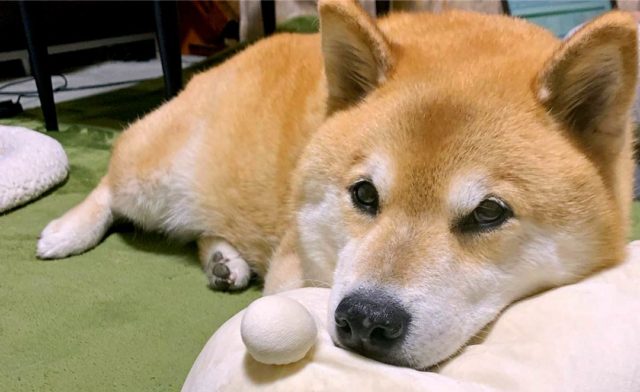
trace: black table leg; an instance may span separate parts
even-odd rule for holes
[[[20,1],[20,10],[24,27],[32,72],[35,79],[42,111],[45,121],[46,130],[54,131],[58,131],[58,125],[50,71],[48,61],[47,43],[40,29],[42,25],[38,19],[41,15],[39,12],[46,3],[35,2],[26,0]]]
[[[157,42],[159,47],[165,82],[165,96],[167,100],[172,98],[179,92],[182,87],[181,56],[180,52],[179,39],[177,5],[176,1],[154,0],[154,10],[156,25]]]

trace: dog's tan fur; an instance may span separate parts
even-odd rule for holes
[[[632,137],[629,115],[635,88],[637,61],[635,23],[629,15],[617,12],[605,14],[562,43],[542,28],[512,18],[460,12],[392,15],[376,22],[350,1],[320,1],[321,35],[280,34],[260,42],[219,66],[194,77],[179,96],[129,127],[116,143],[108,173],[93,193],[79,206],[44,229],[38,252],[44,258],[64,257],[95,246],[114,218],[125,216],[144,227],[199,240],[201,260],[206,269],[213,244],[226,239],[261,277],[266,275],[265,290],[271,292],[311,283],[335,284],[332,307],[354,286],[371,283],[394,288],[417,303],[439,284],[459,290],[479,271],[497,282],[490,306],[481,301],[484,314],[460,323],[461,332],[419,359],[409,346],[392,361],[418,367],[430,365],[449,355],[512,300],[545,287],[567,283],[623,259],[631,199]],[[461,194],[474,198],[475,187],[507,200],[515,216],[497,230],[477,235],[461,234],[452,228],[452,221],[470,210]],[[346,188],[372,171],[380,172],[386,184],[380,184],[381,214],[372,218],[353,208]],[[70,244],[63,239],[85,232],[94,234]],[[475,292],[487,282],[478,280],[469,290]],[[461,300],[456,309],[464,312],[468,303]]]

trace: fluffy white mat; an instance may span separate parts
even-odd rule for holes
[[[16,207],[36,198],[46,191],[64,180],[68,174],[68,159],[61,145],[54,139],[41,133],[23,127],[7,126],[0,125],[0,213]]]
[[[315,318],[319,331],[315,347],[301,360],[292,364],[276,366],[259,363],[249,355],[241,339],[240,328],[243,311],[232,318],[219,329],[207,343],[192,368],[183,387],[182,392],[227,391],[375,391],[544,392],[549,391],[640,392],[640,240],[628,245],[629,257],[623,264],[598,274],[579,283],[558,288],[518,302],[507,309],[489,330],[483,342],[469,345],[456,357],[438,368],[438,373],[419,371],[382,364],[335,347],[326,331],[328,289],[310,288],[291,291],[280,294],[296,300],[306,307]]]

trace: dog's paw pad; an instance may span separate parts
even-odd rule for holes
[[[215,290],[220,291],[225,291],[229,290],[231,286],[231,282],[227,279],[219,278],[215,277],[209,279],[210,287]]]
[[[216,263],[219,263],[224,261],[228,261],[228,259],[225,259],[223,254],[219,251],[215,251],[212,257],[212,261]]]
[[[222,279],[226,279],[230,276],[231,272],[228,267],[224,264],[220,263],[215,263],[213,267],[212,273],[218,278]]]
[[[251,276],[251,272],[247,263],[240,257],[228,258],[220,251],[214,252],[205,269],[209,282],[211,288],[215,290],[225,291],[230,290],[239,290],[247,287]]]

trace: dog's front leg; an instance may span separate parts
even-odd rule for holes
[[[300,261],[296,253],[295,245],[296,241],[294,229],[289,229],[285,235],[269,263],[268,269],[264,279],[264,287],[263,294],[268,295],[284,291],[304,287],[303,275]]]

